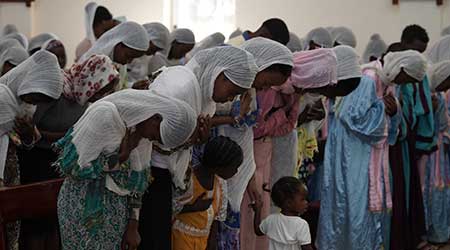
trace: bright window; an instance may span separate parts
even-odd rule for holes
[[[196,36],[196,40],[199,41],[209,35],[216,32],[222,32],[227,37],[236,29],[235,20],[235,0],[172,0],[172,21],[174,26],[178,28],[188,28],[193,30]]]

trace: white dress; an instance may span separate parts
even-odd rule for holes
[[[260,229],[270,240],[269,250],[301,250],[301,246],[307,245],[311,244],[311,237],[308,223],[303,219],[299,217],[295,216],[286,216],[280,213],[272,214],[262,221],[260,225]]]

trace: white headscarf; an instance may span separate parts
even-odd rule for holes
[[[125,22],[113,28],[102,35],[95,43],[92,48],[83,55],[81,61],[83,61],[95,54],[100,55],[105,55],[109,56],[114,61],[113,55],[114,49],[117,44],[122,43],[129,48],[134,49],[140,51],[147,51],[149,46],[149,41],[147,33],[143,26],[134,22]]]
[[[441,36],[443,36],[450,35],[450,26],[448,26],[444,28],[441,32]]]
[[[336,27],[331,29],[331,33],[333,40],[341,45],[345,45],[355,48],[357,44],[356,38],[352,30],[346,27],[340,26],[342,27]]]
[[[58,39],[57,36],[51,33],[42,33],[30,39],[29,44],[28,51],[30,52],[36,49],[38,49],[42,48],[43,45],[49,41],[52,40]]]
[[[143,25],[143,26],[146,30],[150,41],[156,46],[161,49],[166,50],[167,50],[170,44],[170,33],[166,26],[160,23],[156,22],[151,22],[153,23],[148,23]]]
[[[393,83],[394,80],[402,70],[411,77],[418,81],[422,81],[426,73],[427,67],[427,62],[424,56],[418,52],[411,50],[399,52],[392,52],[387,54],[384,58],[384,62],[383,69],[380,76],[385,84]]]
[[[195,36],[193,32],[189,29],[181,28],[173,31],[170,35],[171,42],[176,41],[179,43],[186,44],[195,44]]]
[[[330,33],[327,29],[320,27],[310,31],[307,35],[306,38],[305,50],[308,50],[310,42],[312,41],[323,48],[332,48],[333,46],[333,41],[332,37]]]
[[[4,26],[2,32],[1,36],[3,37],[4,36],[14,33],[18,33],[18,27],[17,29],[16,25],[12,24],[8,24]]]
[[[212,99],[214,87],[214,82],[222,71],[226,77],[235,85],[245,89],[250,89],[258,71],[258,67],[253,56],[249,53],[241,49],[230,46],[225,46],[204,50],[199,52],[190,60],[186,66],[188,68],[194,73],[200,85],[200,88],[202,92],[202,113],[213,115],[215,111],[215,103]]]
[[[443,82],[450,76],[450,60],[446,60],[439,63],[433,65],[427,70],[427,74],[429,81],[431,91],[435,92],[437,87]]]
[[[291,32],[290,33],[290,39],[286,46],[294,53],[295,52],[302,51],[304,48],[304,41],[303,41],[295,34]]]
[[[20,104],[19,97],[22,95],[32,93],[41,93],[54,99],[58,99],[62,93],[63,79],[62,74],[56,56],[47,51],[39,51],[9,72],[0,78],[0,84],[5,84],[14,94]]]
[[[9,39],[9,38],[17,40],[21,45],[23,48],[27,50],[28,48],[28,40],[26,36],[24,34],[20,33],[12,33],[10,34],[3,37],[2,36],[2,40],[5,39]]]
[[[93,28],[96,11],[99,6],[97,3],[93,2],[89,2],[85,7],[85,24],[86,38],[92,43],[90,44],[94,44],[97,39],[96,39]]]
[[[448,35],[441,38],[430,47],[425,53],[426,56],[431,63],[437,63],[446,60],[450,60],[450,35]]]
[[[225,36],[221,33],[220,32],[216,32],[216,33],[210,35],[205,38],[196,44],[193,49],[186,54],[186,57],[188,60],[194,56],[198,52],[205,49],[211,48],[222,45],[223,44],[225,40]]]
[[[362,72],[361,67],[359,63],[359,57],[356,52],[352,47],[344,45],[339,45],[341,46],[336,46],[333,50],[336,55],[337,61],[337,72],[338,80],[343,80],[353,78],[362,77]]]
[[[133,90],[124,90],[106,97],[96,102],[89,107],[84,114],[74,126],[72,134],[73,138],[72,141],[76,148],[79,156],[78,162],[81,168],[85,168],[90,167],[90,162],[94,160],[102,153],[110,153],[119,148],[122,140],[125,135],[127,128],[133,128],[138,124],[157,114],[162,115],[162,121],[160,127],[161,138],[164,145],[171,148],[176,147],[182,144],[187,140],[194,130],[196,125],[196,117],[193,110],[185,103],[174,99],[154,94],[149,91]],[[139,171],[149,167],[150,162],[152,143],[146,139],[142,139],[137,148],[132,151],[130,157],[132,170]]]
[[[384,53],[385,53],[387,49],[387,45],[386,44],[379,34],[373,34],[370,38],[370,40],[367,45],[363,54],[363,63],[369,63],[370,61],[370,57],[376,57],[377,59],[381,58]]]
[[[124,90],[113,94],[113,98],[105,98],[93,104],[74,126],[72,143],[75,145],[79,157],[78,162],[81,168],[86,168],[91,167],[90,160],[95,159],[102,153],[111,153],[118,149],[125,134],[127,129],[134,129],[137,124],[157,114],[161,115],[162,119],[160,126],[160,132],[162,141],[168,146],[177,146],[185,142],[189,137],[195,128],[196,124],[196,118],[193,111],[187,104],[177,100],[153,94],[148,91],[132,90]],[[138,172],[149,168],[152,151],[152,142],[147,139],[142,138],[136,148],[132,150],[129,157],[131,170]],[[131,191],[119,187],[110,176],[106,175],[106,187],[110,190],[120,195],[128,195]]]
[[[275,64],[281,64],[291,66],[293,66],[293,55],[291,51],[285,46],[279,43],[272,40],[260,37],[258,37],[246,41],[242,44],[240,48],[248,52],[253,55],[256,61],[257,66],[259,67],[259,71],[262,71]]]
[[[196,113],[197,116],[201,114],[202,108],[202,92],[200,86],[196,77],[191,70],[183,66],[172,66],[174,67],[169,67],[163,70],[153,82],[150,86],[150,91],[157,93],[161,95],[167,96],[181,100],[189,104],[193,109]]]
[[[14,125],[14,120],[21,110],[21,101],[19,96],[29,93],[41,93],[46,95],[55,99],[59,98],[62,91],[62,75],[56,57],[51,53],[44,51],[39,51],[31,57],[26,60],[21,64],[0,78],[0,178],[3,178],[3,174],[5,163],[9,139],[7,133],[11,131]]]
[[[12,47],[5,50],[0,49],[0,74],[3,70],[3,65],[7,62],[15,66],[17,66],[24,61],[29,57],[29,55],[27,51],[21,47]]]
[[[160,114],[163,119],[160,126],[162,145],[167,148],[175,148],[186,142],[193,132],[196,126],[197,117],[194,111],[187,103],[165,96],[152,93],[150,91],[132,90],[123,90],[108,96],[101,100],[114,103],[126,125],[130,128],[149,118],[155,114]]]

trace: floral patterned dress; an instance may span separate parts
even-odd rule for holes
[[[58,201],[58,218],[60,226],[62,250],[80,250],[103,249],[120,250],[122,238],[126,229],[131,209],[140,207],[140,197],[147,187],[149,172],[145,171],[139,173],[131,171],[128,163],[123,164],[117,169],[110,171],[112,162],[117,162],[117,151],[109,155],[102,154],[95,160],[91,162],[92,167],[81,169],[78,164],[78,155],[75,147],[72,143],[71,130],[66,136],[58,142],[55,146],[61,150],[59,160],[55,163],[59,169],[66,177],[59,194]],[[122,197],[106,188],[106,176],[110,176],[119,187],[133,190],[132,195]]]

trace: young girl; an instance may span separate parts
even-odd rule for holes
[[[192,193],[191,202],[184,206],[180,213],[175,216],[172,232],[172,242],[174,250],[193,250],[216,249],[216,238],[218,227],[217,221],[223,221],[226,215],[227,201],[224,196],[225,191],[220,179],[226,180],[235,175],[243,160],[243,154],[242,150],[238,144],[227,137],[219,136],[213,139],[206,144],[204,154],[201,163],[194,168],[191,179]]]
[[[266,235],[270,240],[270,250],[312,250],[310,233],[308,223],[298,215],[300,215],[307,211],[308,203],[306,199],[307,195],[307,188],[300,180],[294,177],[282,177],[274,184],[271,193],[271,197],[275,205],[282,209],[280,213],[270,215],[261,222],[261,209],[262,205],[260,201],[256,201],[253,207],[255,211],[254,225],[255,233],[259,236]]]

